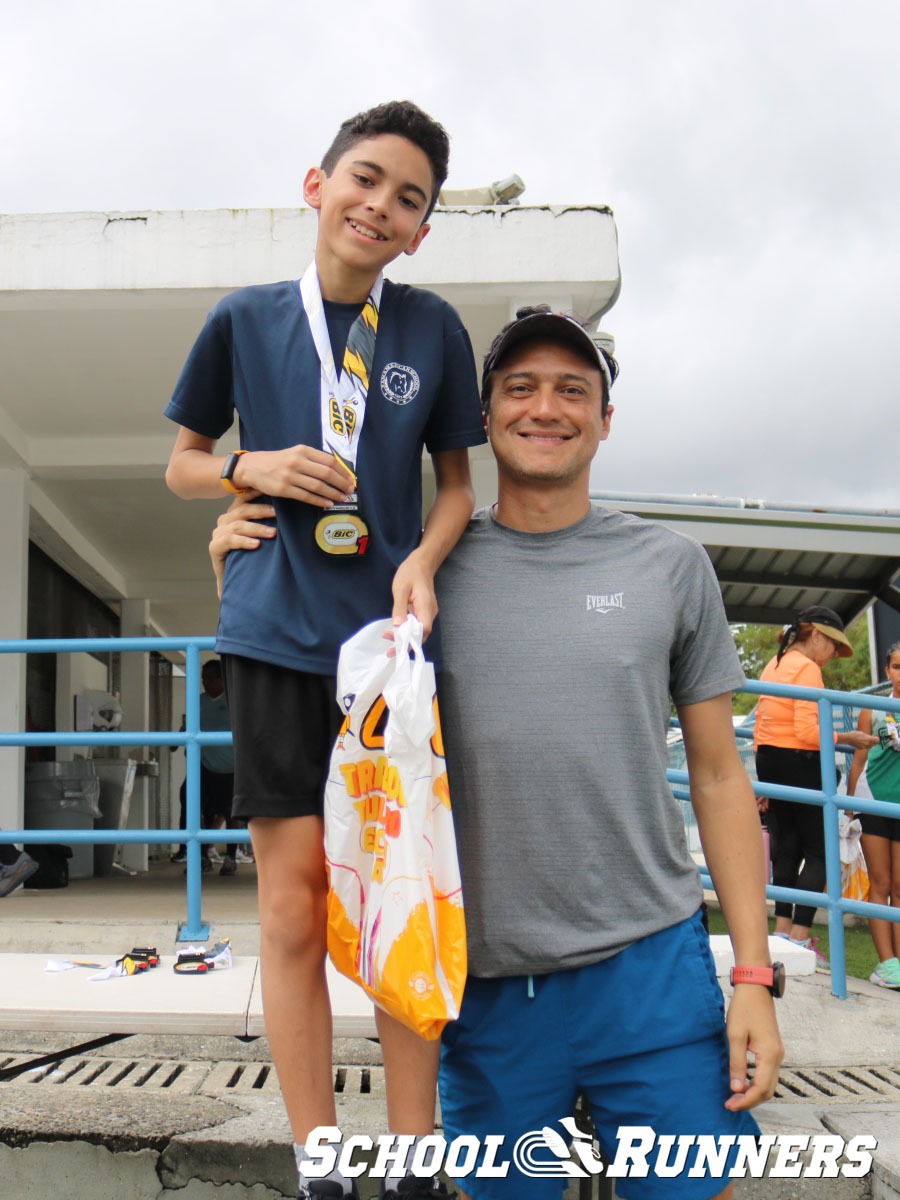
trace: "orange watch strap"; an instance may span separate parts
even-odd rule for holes
[[[237,461],[240,455],[247,452],[244,450],[237,450],[227,456],[225,465],[220,479],[224,488],[232,494],[241,495],[249,489],[237,487],[233,482],[231,477],[236,467]]]
[[[742,966],[734,966],[731,971],[731,983],[752,983],[771,987],[774,982],[774,967]]]

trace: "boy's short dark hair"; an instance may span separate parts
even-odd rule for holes
[[[335,138],[322,159],[321,168],[330,176],[338,160],[352,147],[363,140],[385,134],[390,134],[406,138],[420,149],[428,158],[434,180],[431,201],[423,220],[428,220],[448,173],[449,153],[449,138],[443,127],[411,101],[391,101],[357,114],[343,122]]]

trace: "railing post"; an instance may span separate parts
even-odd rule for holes
[[[846,963],[843,914],[840,904],[842,896],[839,830],[839,808],[837,792],[838,785],[835,760],[834,726],[832,702],[826,698],[818,700],[822,786],[825,799],[823,814],[829,935],[829,953],[832,981],[832,994],[841,999],[847,999]]]
[[[200,730],[200,670],[199,649],[195,641],[190,641],[186,648],[185,706],[186,746],[186,827],[187,922],[179,927],[178,942],[204,941],[209,936],[209,926],[203,923],[201,909],[201,847],[198,837],[202,823],[200,784],[200,761],[201,749],[197,737]]]

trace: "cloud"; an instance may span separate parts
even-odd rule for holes
[[[380,11],[358,0],[319,6],[231,0],[160,0],[151,8],[22,0],[5,15],[7,66],[0,87],[4,112],[16,114],[0,146],[0,207],[6,211],[273,206],[297,204],[300,180],[346,115],[385,98],[409,95],[442,120],[452,134],[451,187],[480,186],[516,170],[527,181],[526,202],[609,203],[617,213],[623,273],[622,298],[604,322],[617,334],[622,367],[613,437],[597,468],[597,480],[625,490],[729,493],[795,499],[900,505],[890,435],[896,391],[900,250],[897,57],[900,12],[893,0],[861,0],[851,8],[831,0],[681,0],[566,0],[523,8],[459,0],[450,9],[401,0]]]

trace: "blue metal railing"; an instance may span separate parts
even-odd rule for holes
[[[214,649],[213,637],[182,638],[132,638],[63,639],[0,641],[0,653],[86,653],[183,651],[186,657],[185,731],[177,732],[163,731],[0,733],[0,746],[184,746],[186,754],[186,806],[185,829],[0,830],[0,842],[92,844],[150,844],[183,843],[187,846],[186,873],[187,917],[178,934],[179,941],[206,940],[210,929],[201,916],[201,844],[217,842],[246,843],[251,839],[246,829],[205,829],[201,828],[200,757],[202,745],[231,745],[232,733],[200,730],[200,651]]]
[[[201,916],[201,844],[217,842],[248,843],[251,837],[245,829],[204,830],[201,826],[200,746],[231,744],[231,733],[200,730],[200,651],[214,649],[214,638],[140,638],[0,640],[0,653],[142,652],[183,651],[186,657],[185,731],[169,731],[0,733],[0,746],[185,746],[186,756],[186,829],[0,830],[0,842],[99,844],[187,844],[187,918],[179,932],[179,940],[204,940],[210,931]],[[826,892],[814,893],[769,885],[765,894],[772,899],[812,905],[828,910],[833,995],[846,999],[846,966],[843,919],[844,913],[900,921],[900,908],[846,899],[842,897],[838,826],[840,809],[848,807],[847,798],[838,794],[833,741],[834,709],[877,709],[900,713],[900,702],[889,697],[748,681],[741,691],[809,700],[818,704],[821,738],[822,790],[801,789],[753,781],[756,794],[821,806],[825,825]],[[897,818],[896,804],[853,797],[852,810]],[[677,800],[690,802],[687,771],[671,769],[666,774]],[[700,870],[704,887],[713,886],[705,867]],[[753,735],[739,728],[735,734],[745,738]]]
[[[767,898],[823,908],[828,911],[829,945],[833,995],[843,999],[847,998],[845,945],[843,917],[846,913],[900,922],[900,908],[847,899],[842,896],[839,827],[839,811],[845,809],[900,819],[900,811],[896,803],[839,795],[834,743],[834,709],[876,709],[900,713],[900,700],[861,692],[847,693],[830,690],[748,681],[740,691],[812,701],[818,705],[822,790],[797,788],[753,780],[754,791],[758,795],[795,802],[813,804],[823,809],[825,842],[826,892],[818,893],[769,885],[766,889]],[[690,801],[687,771],[671,769],[666,773],[676,799]],[[712,879],[704,866],[701,870],[701,879],[705,887],[712,888]],[[735,730],[737,737],[750,738],[753,732],[739,728]]]

